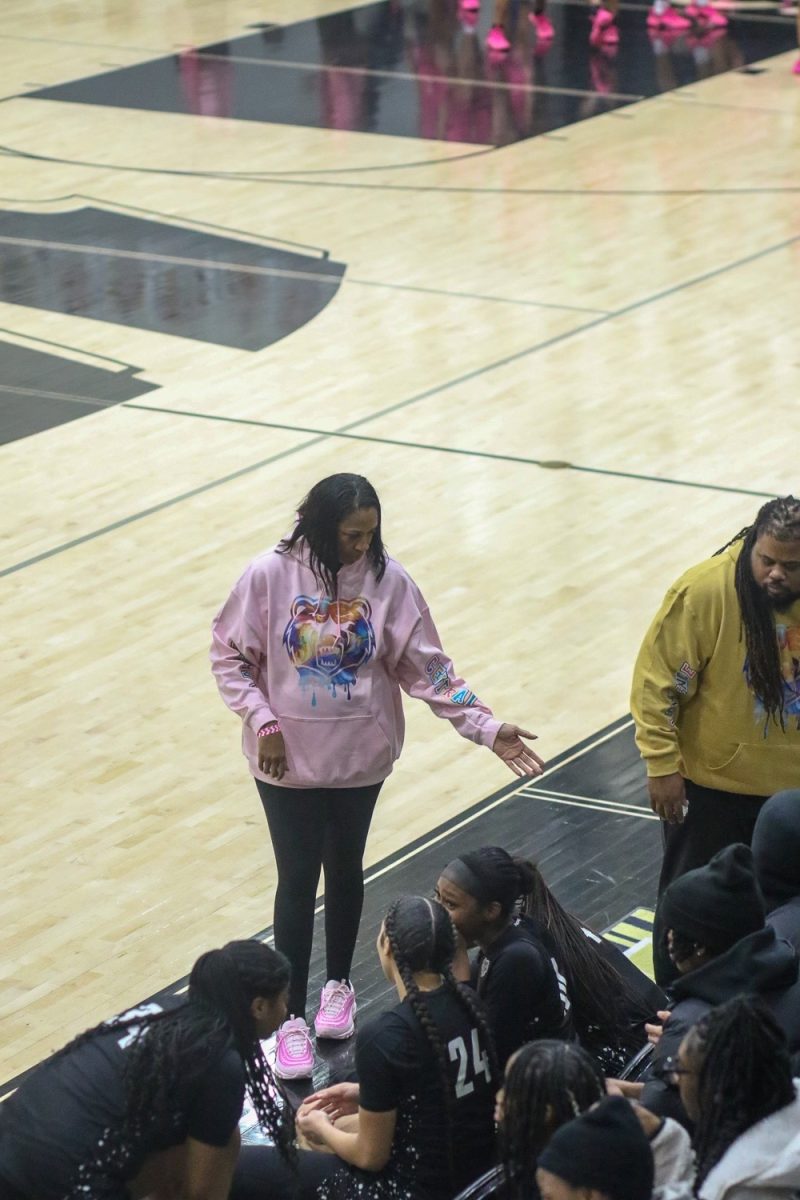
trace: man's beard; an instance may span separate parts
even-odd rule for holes
[[[800,592],[787,591],[779,594],[772,594],[762,585],[761,591],[768,606],[773,610],[777,612],[781,612],[791,607],[800,597]]]

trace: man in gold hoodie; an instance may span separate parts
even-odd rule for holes
[[[646,765],[651,806],[662,820],[664,854],[658,896],[673,879],[707,863],[717,851],[734,842],[750,843],[756,817],[766,798],[776,791],[800,786],[800,500],[788,495],[770,501],[759,510],[755,520],[713,557],[689,569],[670,589],[644,640],[635,665],[631,703],[638,747]],[[657,981],[664,986],[674,976],[657,910],[654,934],[654,956]]]

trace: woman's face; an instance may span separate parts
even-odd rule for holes
[[[462,936],[468,948],[477,945],[486,929],[487,923],[482,907],[475,898],[443,875],[438,880],[435,889],[435,897],[449,913],[458,933]]]
[[[354,510],[340,522],[337,531],[337,545],[339,560],[342,565],[352,565],[364,556],[368,550],[379,525],[378,511],[371,507]]]
[[[270,1037],[276,1031],[286,1018],[288,1010],[288,986],[275,997],[256,997],[251,1003],[251,1013],[254,1019],[257,1037],[262,1040]]]

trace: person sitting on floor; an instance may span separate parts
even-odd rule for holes
[[[297,1127],[311,1145],[321,1148],[299,1154],[297,1188],[271,1146],[243,1146],[232,1189],[231,1200],[260,1200],[312,1194],[322,1200],[406,1200],[423,1195],[428,1200],[446,1200],[487,1169],[494,1159],[493,1096],[498,1076],[489,1029],[473,990],[457,983],[451,971],[456,944],[455,929],[446,911],[433,900],[411,895],[393,902],[384,919],[376,946],[384,974],[396,987],[399,1003],[362,1024],[357,1032],[355,1058],[358,1083],[338,1083],[306,1099],[296,1114]]]
[[[662,1200],[758,1200],[786,1200],[797,1196],[800,1185],[800,1079],[793,1079],[785,1036],[770,1011],[753,997],[737,997],[703,1016],[682,1040],[676,1058],[664,1064],[680,1092],[683,1105],[694,1124],[695,1170],[687,1173],[682,1187],[665,1190]]]
[[[651,1200],[654,1184],[654,1161],[650,1143],[631,1104],[624,1097],[616,1096],[602,1101],[588,1112],[577,1117],[557,1130],[539,1157],[536,1179],[542,1200]]]
[[[260,1040],[271,1036],[285,1018],[290,966],[282,954],[255,940],[236,941],[202,955],[192,968],[186,1000],[167,1009],[151,1002],[85,1032],[32,1072],[0,1107],[0,1195],[3,1200],[123,1200],[152,1193],[175,1194],[195,1200],[225,1200],[239,1149],[239,1122],[247,1089],[262,1129],[272,1135],[278,1156],[294,1161],[292,1117],[262,1051]]]
[[[522,859],[514,859],[501,847],[485,847],[452,860],[443,871],[436,884],[435,896],[451,916],[462,941],[453,971],[460,980],[471,982],[486,1007],[501,1069],[518,1047],[535,1038],[563,1038],[571,1041],[575,1036],[566,981],[556,946],[546,929],[529,918],[517,914],[516,905],[532,889],[534,868]],[[471,965],[466,950],[478,945],[480,953]]]
[[[756,882],[751,849],[740,843],[722,849],[707,866],[688,872],[671,883],[662,897],[669,951],[681,975],[672,987],[673,1008],[655,1047],[651,1067],[640,1098],[645,1107],[659,1114],[672,1116],[689,1126],[690,1122],[676,1091],[661,1077],[663,1061],[674,1057],[685,1034],[708,1010],[736,996],[751,993],[761,996],[783,1029],[792,1051],[800,1049],[800,990],[797,953],[789,943],[778,938],[774,929],[765,926],[763,902]]]
[[[755,870],[767,911],[767,924],[773,928],[778,936],[791,942],[800,951],[800,789],[792,789],[779,792],[770,797],[761,809],[755,824],[752,843]]]
[[[535,1176],[537,1159],[557,1129],[601,1101],[606,1095],[606,1081],[595,1059],[577,1044],[556,1040],[539,1040],[527,1044],[514,1053],[507,1064],[504,1082],[496,1096],[495,1117],[498,1128],[498,1156],[501,1162],[459,1195],[458,1200],[539,1200]],[[636,1112],[650,1141],[655,1163],[656,1186],[684,1178],[692,1157],[688,1134],[674,1122],[657,1118],[637,1106]]]

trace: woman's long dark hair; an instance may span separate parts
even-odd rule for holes
[[[377,511],[378,524],[366,556],[379,582],[385,573],[388,557],[383,544],[381,529],[381,505],[375,489],[365,477],[347,472],[328,476],[316,484],[298,506],[298,515],[294,530],[278,544],[278,553],[290,553],[301,539],[305,540],[309,554],[309,564],[316,578],[332,598],[336,595],[336,577],[340,566],[337,536],[340,523],[355,511],[373,508]]]
[[[414,978],[416,972],[428,971],[442,975],[444,985],[457,999],[479,1030],[481,1043],[487,1055],[489,1078],[496,1081],[499,1076],[493,1041],[488,1025],[472,991],[457,981],[451,972],[456,946],[455,930],[448,912],[438,903],[420,896],[402,896],[391,905],[384,919],[383,928],[396,965],[406,990],[408,999],[424,1033],[437,1065],[446,1122],[449,1172],[452,1180],[455,1166],[453,1156],[454,1106],[445,1046],[425,999]]]
[[[599,1064],[580,1046],[560,1040],[541,1039],[522,1046],[512,1057],[507,1067],[504,1088],[503,1120],[499,1133],[500,1152],[510,1200],[528,1200],[536,1170],[537,1158],[557,1128],[586,1111],[605,1097],[605,1079]]]
[[[479,881],[483,895],[477,898],[484,903],[487,897],[497,900],[504,916],[516,911],[531,918],[548,932],[556,947],[559,967],[564,973],[575,1028],[581,1042],[609,1073],[618,1072],[628,1058],[645,1043],[644,1022],[656,1017],[626,980],[599,951],[578,920],[564,909],[550,890],[537,866],[532,861],[513,857],[501,847],[483,847],[461,857]]]
[[[192,969],[186,1003],[163,1011],[136,1010],[81,1034],[58,1053],[64,1056],[89,1041],[108,1034],[127,1035],[125,1070],[126,1108],[122,1125],[106,1129],[91,1159],[83,1163],[65,1200],[101,1200],[119,1195],[119,1181],[138,1160],[142,1143],[151,1130],[179,1132],[195,1087],[211,1064],[232,1047],[243,1062],[246,1086],[263,1131],[268,1133],[287,1161],[294,1162],[292,1109],[264,1056],[249,1006],[256,997],[275,998],[289,986],[289,963],[282,954],[255,940],[242,940],[203,954]]]
[[[696,1172],[694,1191],[696,1196],[710,1172],[736,1140],[753,1125],[793,1102],[795,1097],[791,1061],[783,1031],[767,1008],[755,997],[738,997],[712,1010],[695,1025],[688,1036],[688,1051],[699,1063],[697,1082],[697,1105],[699,1114],[694,1133]]]
[[[759,511],[753,524],[744,528],[715,553],[719,556],[734,543],[744,539],[735,570],[735,586],[741,613],[741,628],[744,632],[750,685],[763,706],[766,716],[766,725],[771,720],[785,729],[785,690],[775,629],[774,612],[766,596],[753,577],[751,562],[751,553],[758,538],[766,533],[780,541],[800,540],[800,500],[789,495],[766,502]]]

